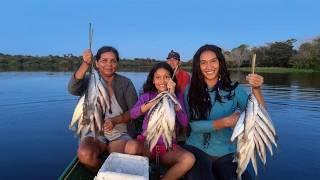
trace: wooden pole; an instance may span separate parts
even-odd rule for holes
[[[91,52],[92,48],[92,41],[93,33],[93,29],[91,25],[91,23],[89,23],[89,48]]]
[[[252,74],[254,74],[255,70],[255,64],[256,58],[256,54],[253,54],[252,61]]]
[[[173,74],[171,78],[172,79],[173,79],[179,67],[179,64],[175,69]]]

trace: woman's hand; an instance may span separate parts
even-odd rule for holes
[[[257,74],[248,74],[246,77],[246,79],[252,87],[254,89],[259,89],[262,85],[264,81],[264,78],[261,76]]]
[[[167,88],[169,92],[170,93],[174,94],[175,93],[175,89],[176,83],[171,79],[170,79],[167,84]]]
[[[249,74],[246,78],[246,79],[252,87],[252,92],[256,98],[259,104],[260,104],[264,107],[266,107],[262,93],[261,88],[262,85],[264,81],[264,78],[261,76],[257,74]]]
[[[83,57],[82,63],[78,70],[76,71],[75,76],[76,79],[83,79],[92,62],[92,52],[88,49],[84,51],[82,55]]]
[[[154,101],[146,103],[140,106],[142,107],[140,108],[142,113],[143,113],[147,112],[150,108],[158,102],[159,101]]]
[[[104,124],[104,132],[108,132],[112,131],[112,130],[114,126],[113,122],[110,120],[112,119],[106,118]]]
[[[212,124],[214,129],[217,130],[225,128],[234,127],[236,124],[240,116],[240,112],[237,111],[232,114],[228,116],[218,119],[214,121],[213,122]]]
[[[225,127],[234,127],[236,124],[240,116],[240,112],[239,111],[235,111],[234,113],[229,116],[225,118]]]
[[[92,61],[92,52],[88,49],[86,49],[83,53],[83,63],[88,64],[86,65],[91,65]]]
[[[181,106],[176,104],[174,107],[175,107],[175,111],[177,112],[181,110]]]

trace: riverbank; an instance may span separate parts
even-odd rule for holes
[[[254,72],[261,73],[309,73],[320,72],[320,70],[306,69],[287,68],[273,67],[256,67]],[[59,72],[71,72],[75,71],[77,67],[71,68],[64,68],[60,67],[62,68],[0,68],[0,72],[13,72],[11,71],[18,72],[36,72],[40,71]],[[120,64],[118,68],[118,71],[125,72],[149,72],[155,63],[151,64],[145,65],[138,65],[140,66],[134,65],[126,65]],[[231,71],[251,72],[251,67],[241,67],[239,68],[227,68]],[[182,65],[182,68],[191,73],[192,67],[187,65]]]
[[[256,67],[255,70],[255,72],[260,73],[258,72],[267,73],[307,73],[320,72],[320,70],[304,69],[289,68],[273,67]],[[230,71],[236,71],[240,70],[242,72],[251,72],[251,67],[242,67],[238,68],[229,68]]]
[[[320,70],[304,69],[289,68],[273,67],[256,67],[255,70],[255,72],[260,73],[307,73],[320,72]],[[231,71],[252,72],[251,71],[251,67],[242,67],[238,68],[227,68]],[[191,66],[183,66],[183,70],[184,69],[188,71],[191,72]]]

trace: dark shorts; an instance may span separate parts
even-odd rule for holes
[[[194,165],[185,176],[187,180],[237,180],[237,175],[236,171],[237,167],[237,163],[233,162],[234,156],[232,152],[232,154],[228,154],[221,157],[213,157],[209,155],[203,151],[193,146],[187,145],[185,145],[182,147],[192,153],[196,157],[196,161]],[[246,170],[242,175],[242,180],[250,180],[252,179],[250,173]]]

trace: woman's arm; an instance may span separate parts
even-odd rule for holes
[[[228,116],[222,118],[216,119],[218,120],[213,121],[212,126],[214,130],[217,130],[225,128],[234,127],[236,125],[238,118],[239,120],[240,112],[237,111],[232,114]]]
[[[120,115],[116,116],[112,118],[106,118],[104,124],[104,130],[107,132],[111,131],[114,127],[116,125],[121,123],[125,123],[129,122],[130,118],[130,114],[129,111],[126,111],[126,112]]]
[[[75,74],[75,78],[79,80],[79,79],[83,79],[92,62],[91,63],[92,59],[92,54],[90,50],[88,49],[83,52],[83,60],[79,68],[76,72]]]
[[[85,50],[83,54],[83,59],[82,63],[79,68],[72,76],[70,79],[68,86],[68,88],[69,92],[73,95],[80,96],[82,95],[86,88],[88,83],[88,79],[86,78],[85,77],[86,71],[89,69],[91,62],[92,55],[90,50]]]
[[[139,97],[137,102],[135,104],[130,110],[130,117],[131,119],[135,119],[139,117],[145,113],[148,109],[149,107],[149,110],[152,104],[150,103],[146,103],[150,100],[148,99],[148,95],[149,94],[145,93],[143,94]]]
[[[183,127],[187,127],[189,122],[188,117],[186,113],[183,109],[184,108],[179,108],[179,109],[176,113],[177,119],[179,122]]]
[[[137,101],[137,99],[138,99],[136,90],[131,80],[129,80],[126,86],[125,93],[124,95],[125,99],[128,109],[131,109]]]
[[[203,120],[191,121],[190,124],[192,131],[197,132],[203,133],[210,132],[214,130],[219,130],[225,128],[234,127],[240,115],[241,114],[237,111],[232,114],[228,116],[223,117],[215,120]]]

